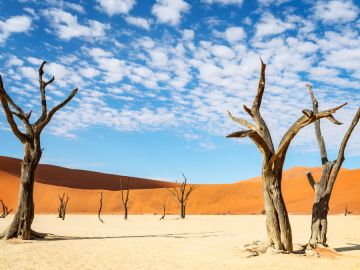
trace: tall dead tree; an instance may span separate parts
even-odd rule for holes
[[[100,204],[98,212],[98,218],[101,223],[105,223],[104,222],[101,218],[102,205],[103,195],[101,191],[100,196]]]
[[[122,182],[122,179],[120,179],[121,192],[121,196],[124,209],[124,220],[127,220],[128,216],[128,209],[129,191],[129,177],[127,177],[126,192],[125,196],[124,194],[124,190]]]
[[[187,179],[183,173],[183,175],[184,181],[179,185],[176,181],[176,185],[171,189],[168,189],[174,197],[179,203],[180,207],[180,216],[183,220],[184,219],[186,215],[186,208],[189,197],[191,194],[198,186],[194,185],[189,185],[188,187],[187,180]]]
[[[62,196],[58,195],[59,200],[58,213],[58,217],[62,219],[63,220],[65,219],[67,206],[68,203],[70,198],[69,195],[66,195],[66,200],[65,198],[65,194],[64,192]]]
[[[0,200],[2,207],[2,212],[3,212],[0,216],[0,218],[4,218],[8,216],[12,210],[12,209],[9,210],[7,206],[4,204],[3,200]]]
[[[275,150],[270,132],[260,112],[261,103],[265,87],[265,72],[266,66],[261,60],[261,73],[257,93],[251,108],[244,105],[243,107],[246,113],[253,119],[253,123],[242,118],[238,118],[229,113],[229,118],[248,129],[235,132],[227,136],[229,138],[240,138],[249,137],[256,145],[259,149],[263,157],[262,174],[263,195],[264,199],[264,206],[266,214],[266,221],[269,244],[278,250],[293,251],[291,228],[287,211],[282,194],[281,187],[282,173],[286,155],[289,146],[292,140],[301,129],[306,126],[321,118],[327,118],[334,122],[332,114],[345,105],[346,103],[334,108],[317,113],[310,110],[304,109],[303,114],[288,130],[282,138],[276,151]]]
[[[308,180],[315,193],[314,204],[313,202],[312,212],[311,235],[308,245],[311,248],[316,248],[319,244],[327,247],[327,228],[328,226],[327,217],[329,209],[329,203],[334,184],[336,180],[342,164],[345,159],[344,154],[347,143],[360,118],[360,107],[354,117],[352,122],[342,140],[336,161],[329,161],[328,158],[325,142],[322,134],[319,120],[314,123],[315,127],[315,132],[321,156],[322,168],[322,176],[316,183],[310,171],[307,175]],[[310,94],[312,99],[314,113],[318,113],[318,102],[313,92],[311,85],[307,85]]]
[[[41,141],[41,133],[57,111],[66,105],[77,93],[77,89],[74,89],[68,97],[62,102],[49,111],[48,110],[47,102],[45,92],[46,87],[56,79],[53,77],[48,81],[43,81],[43,68],[46,63],[44,60],[39,69],[39,85],[42,111],[39,118],[34,122],[30,124],[31,112],[25,113],[10,97],[5,90],[1,76],[0,77],[0,97],[2,106],[11,129],[15,135],[24,146],[24,157],[21,166],[21,173],[19,197],[19,201],[13,221],[10,225],[4,232],[0,234],[0,238],[8,239],[16,237],[23,239],[28,239],[42,237],[46,235],[33,231],[31,228],[34,216],[34,208],[33,193],[35,172],[42,154]],[[14,118],[15,115],[22,123],[24,127],[24,132],[19,128]]]

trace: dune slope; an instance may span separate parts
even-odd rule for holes
[[[122,212],[121,201],[121,195],[119,187],[120,176],[78,170],[74,170],[48,165],[40,165],[37,175],[34,194],[37,213],[56,213],[58,204],[58,195],[66,192],[70,197],[68,208],[68,213],[96,213],[99,206],[100,192],[103,192],[103,213],[117,214]],[[258,214],[263,210],[261,179],[260,177],[231,184],[201,185],[192,194],[187,209],[189,214]],[[161,214],[163,202],[166,204],[167,213],[178,213],[178,205],[166,188],[173,186],[172,182],[157,181],[130,177],[131,189],[129,203],[129,214]],[[310,168],[296,167],[284,172],[283,187],[284,196],[289,213],[298,214],[310,213],[314,194],[306,178],[305,173],[310,170],[316,179],[321,175],[321,168]],[[346,205],[353,213],[360,214],[360,169],[352,170],[342,169],[335,185],[332,198],[330,202],[330,213],[343,213]],[[0,157],[0,199],[3,199],[10,208],[16,208],[18,198],[19,180],[19,160]]]

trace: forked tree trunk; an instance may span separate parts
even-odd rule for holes
[[[172,189],[168,189],[168,190],[174,197],[179,203],[180,209],[180,217],[185,220],[186,214],[186,205],[188,201],[189,197],[192,193],[198,186],[196,185],[189,185],[189,188],[188,186],[187,179],[183,173],[184,181],[179,185],[175,185]]]
[[[315,195],[315,200],[313,204],[312,213],[311,236],[309,241],[309,245],[313,248],[316,248],[318,243],[324,246],[327,246],[327,217],[329,209],[329,204],[330,194],[324,194],[317,191]]]
[[[24,146],[24,158],[22,162],[20,183],[19,200],[17,209],[15,213],[14,219],[8,228],[4,232],[0,234],[0,238],[8,239],[16,237],[26,240],[37,237],[44,238],[46,234],[37,233],[30,229],[34,218],[34,208],[33,193],[35,172],[42,154],[40,139],[41,133],[46,126],[51,120],[54,114],[69,102],[77,92],[75,88],[68,97],[64,101],[57,105],[48,112],[45,90],[48,85],[55,81],[54,76],[48,81],[43,80],[45,60],[39,68],[39,86],[41,102],[41,114],[37,121],[30,123],[30,120],[32,112],[26,113],[12,100],[5,90],[1,75],[0,76],[0,101],[11,129],[14,134]],[[14,118],[15,116],[23,123],[24,129],[19,129],[18,125]]]
[[[183,203],[181,203],[180,206],[180,216],[183,220],[186,216],[186,205]]]
[[[38,164],[41,157],[41,150],[37,152],[36,150],[31,148],[30,144],[25,144],[25,154],[24,159],[21,165],[21,174],[19,196],[19,201],[17,209],[13,220],[9,227],[4,231],[0,237],[0,239],[2,235],[4,239],[9,239],[15,237],[25,240],[27,240],[38,237],[36,233],[31,230],[31,226],[34,218],[34,205],[33,194],[35,174],[36,169]]]
[[[353,119],[353,120],[344,136],[340,146],[337,159],[331,163],[328,159],[325,142],[321,131],[320,120],[316,121],[314,125],[315,127],[315,133],[320,151],[322,166],[322,174],[321,179],[316,183],[311,173],[307,173],[307,177],[310,184],[314,191],[315,195],[312,211],[311,230],[311,236],[307,247],[313,249],[320,245],[327,246],[327,230],[328,224],[327,217],[329,210],[329,203],[332,191],[339,172],[343,162],[345,159],[344,155],[346,146],[349,139],[360,118],[360,108],[359,108]],[[311,85],[307,85],[312,100],[314,113],[318,113],[318,102],[313,92]],[[335,123],[340,124],[337,120],[333,119]]]
[[[291,228],[287,212],[281,190],[281,181],[283,166],[288,148],[292,140],[299,131],[306,126],[321,118],[327,118],[335,123],[337,123],[332,114],[345,105],[346,103],[332,109],[320,112],[315,112],[306,109],[302,111],[303,115],[293,124],[283,136],[276,150],[275,150],[272,138],[269,130],[265,121],[261,115],[260,108],[265,87],[265,70],[266,66],[261,60],[261,73],[258,87],[258,91],[251,108],[244,105],[244,111],[253,119],[253,123],[243,118],[234,117],[229,111],[228,114],[231,119],[247,129],[231,133],[226,137],[231,138],[240,138],[249,137],[256,145],[259,149],[263,157],[262,186],[263,184],[264,205],[267,218],[266,224],[269,243],[275,248],[279,250],[290,251],[293,249],[292,242]]]
[[[291,251],[293,247],[292,246],[292,241],[291,226],[289,220],[287,211],[282,194],[281,187],[281,181],[282,173],[276,173],[272,172],[271,168],[265,166],[263,169],[262,181],[263,187],[264,204],[266,216],[267,231],[269,244],[274,246],[277,250],[284,250]]]

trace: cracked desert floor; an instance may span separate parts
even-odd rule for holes
[[[1,269],[224,269],[355,269],[360,269],[360,216],[356,215],[345,216],[341,215],[329,215],[329,223],[328,242],[334,250],[323,252],[320,258],[305,256],[300,251],[301,245],[305,244],[309,236],[310,215],[294,215],[290,216],[292,226],[295,249],[295,254],[265,254],[253,257],[247,257],[248,253],[244,251],[244,245],[257,240],[266,241],[265,216],[257,215],[189,215],[184,221],[175,216],[166,216],[165,220],[159,221],[159,215],[130,215],[129,220],[124,221],[121,215],[103,215],[104,224],[99,222],[96,215],[68,215],[64,222],[53,215],[36,215],[33,226],[36,231],[52,233],[61,237],[45,240],[22,241],[18,240],[0,241],[0,255]],[[12,215],[0,221],[0,230],[4,229],[12,220]]]

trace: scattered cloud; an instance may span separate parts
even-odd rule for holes
[[[116,14],[128,14],[131,9],[133,8],[137,1],[133,0],[96,0],[100,7],[98,7],[110,16],[112,16]]]
[[[157,22],[173,25],[178,25],[180,22],[182,14],[187,12],[190,8],[190,5],[186,2],[182,0],[157,0],[153,7],[152,8],[152,14],[157,17]]]
[[[14,16],[4,21],[0,21],[0,44],[5,42],[8,37],[12,34],[14,33],[18,33],[27,32],[31,27],[32,19],[25,15],[17,15],[19,16]]]
[[[138,33],[127,23],[150,31],[153,22],[150,16],[129,14],[136,1],[125,11],[118,11],[109,15],[122,14],[122,18],[112,18],[113,31],[107,31],[111,27],[98,21],[88,20],[88,16],[53,8],[44,11],[45,17],[58,37],[51,42],[67,40],[72,52],[67,52],[65,45],[46,67],[47,74],[56,76],[56,84],[49,91],[49,104],[56,104],[74,86],[81,88],[75,99],[58,114],[49,128],[50,133],[75,139],[77,131],[95,126],[102,126],[116,130],[136,132],[150,130],[176,129],[187,140],[199,140],[198,134],[222,135],[241,128],[228,119],[226,113],[227,109],[240,117],[247,117],[242,110],[242,104],[251,104],[256,92],[259,75],[260,57],[267,63],[267,79],[262,108],[262,113],[270,128],[275,143],[279,142],[281,137],[300,115],[303,108],[311,108],[311,102],[304,85],[307,81],[313,84],[322,109],[333,107],[345,101],[352,101],[335,116],[341,121],[348,124],[360,102],[360,97],[354,93],[360,88],[360,36],[354,23],[342,24],[352,16],[344,15],[343,19],[326,19],[317,17],[327,23],[323,24],[310,20],[314,14],[298,14],[290,10],[285,13],[273,12],[267,9],[259,19],[252,13],[237,23],[229,23],[218,17],[212,18],[216,23],[214,30],[205,32],[201,24],[195,26],[185,23],[183,28],[178,26],[184,17],[191,12],[189,1],[176,0],[172,1],[157,1],[150,10],[159,23],[170,24],[177,28],[154,26],[152,31]],[[31,94],[37,84],[37,69],[42,60],[25,53],[20,55],[3,53],[0,57],[14,83],[13,91],[21,102]],[[324,120],[322,125],[331,149],[335,149],[347,126],[336,127]],[[315,143],[314,129],[310,127],[303,130],[294,141],[294,145],[302,147]],[[360,141],[356,137],[351,142],[351,153],[360,153]],[[259,0],[261,6],[279,5],[285,1]],[[199,146],[208,150],[216,147],[209,140]],[[24,104],[31,109],[39,104],[30,101]],[[324,1],[314,3],[315,9]],[[124,27],[114,28],[122,23]],[[20,82],[24,89],[20,90]],[[254,26],[249,30],[249,24]]]
[[[256,31],[255,38],[262,38],[267,37],[285,32],[287,30],[295,28],[294,24],[286,22],[280,19],[275,17],[272,13],[267,13],[262,16],[260,21],[256,25]]]
[[[354,21],[358,16],[359,12],[359,8],[350,0],[333,0],[331,1],[320,1],[316,2],[315,7],[315,16],[321,20],[326,23],[344,23]]]
[[[79,24],[77,16],[71,14],[60,9],[52,8],[43,12],[46,17],[50,21],[52,28],[54,28],[60,38],[64,40],[69,40],[73,38],[99,38],[104,37],[109,26],[105,24],[99,22],[95,20],[88,20],[85,25]]]
[[[230,5],[237,5],[241,6],[243,4],[243,0],[201,0],[201,2],[208,4],[213,4]]]
[[[150,21],[146,19],[139,17],[130,16],[126,16],[125,18],[126,22],[132,25],[134,25],[138,27],[142,28],[146,30],[150,30]]]
[[[241,41],[245,39],[246,35],[246,34],[243,28],[241,27],[228,27],[225,32],[225,37],[228,42],[233,43]]]

